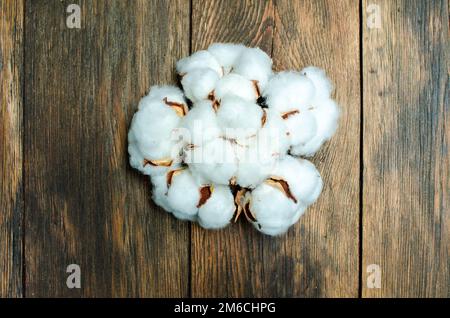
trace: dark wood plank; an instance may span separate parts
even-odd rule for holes
[[[26,5],[26,75],[25,144],[26,254],[26,296],[129,296],[183,297],[188,295],[189,226],[174,219],[150,202],[149,181],[129,167],[126,136],[131,118],[137,108],[137,103],[151,85],[174,82],[174,62],[189,52],[189,2],[184,0],[172,1],[79,1],[82,20],[81,29],[68,29],[65,24],[67,6],[75,1],[30,1]],[[82,286],[80,290],[66,288],[66,267],[73,262],[81,267]]]
[[[1,103],[0,114],[0,239],[0,298],[7,297],[22,297],[22,237],[23,201],[23,187],[22,170],[23,158],[22,145],[23,127],[22,123],[23,109],[23,37],[24,5],[23,1],[13,1],[1,0],[0,5],[0,98]]]
[[[247,224],[237,224],[217,232],[206,231],[195,225],[192,232],[192,296],[199,296],[282,297],[297,296],[358,296],[359,151],[359,59],[358,7],[349,1],[330,2],[322,1],[307,2],[293,1],[226,1],[193,1],[193,50],[204,48],[217,41],[241,42],[251,45],[258,45],[270,54],[273,46],[273,58],[277,69],[299,68],[311,64],[324,67],[337,85],[336,98],[342,106],[343,111],[338,134],[314,159],[325,180],[325,189],[319,201],[295,227],[286,236],[278,238],[266,237],[258,233]]]
[[[287,241],[271,241],[265,253],[264,271],[275,277],[287,277],[286,281],[267,278],[268,282],[267,289],[278,290],[281,295],[316,297],[354,297],[358,295],[359,227],[360,119],[359,21],[359,7],[355,1],[290,1],[276,1],[275,10],[275,27],[273,56],[275,69],[300,69],[308,65],[314,65],[325,69],[335,86],[334,97],[342,109],[337,133],[311,160],[318,168],[324,181],[324,189],[317,203],[310,208],[300,221],[288,235]]]
[[[363,8],[365,13],[369,4],[380,5],[381,29],[369,29],[364,25],[363,39],[364,49],[364,127],[363,262],[363,297],[450,297],[450,291],[450,190],[449,168],[450,164],[448,148],[450,137],[449,118],[448,53],[448,0],[420,1],[365,0]],[[381,267],[381,289],[367,287],[365,270],[372,263]]]

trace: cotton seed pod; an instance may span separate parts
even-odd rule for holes
[[[158,87],[156,86],[151,88],[150,93],[139,101],[139,107],[132,120],[128,137],[129,146],[130,162],[133,167],[148,175],[165,171],[165,167],[169,167],[175,162],[179,162],[179,151],[181,148],[173,137],[175,135],[184,113],[187,112],[187,107],[179,89],[171,87]]]
[[[203,227],[209,229],[217,229],[222,228],[228,225],[233,216],[235,210],[234,199],[229,187],[221,185],[212,185],[212,193],[209,199],[199,208],[198,217],[199,224]]]
[[[238,58],[241,54],[246,48],[243,44],[219,43],[214,43],[208,47],[208,51],[215,57],[218,62],[225,70],[225,74],[228,74],[232,70],[233,66]]]
[[[220,78],[217,72],[211,69],[207,68],[201,68],[197,69],[194,69],[189,72],[182,78],[181,83],[186,96],[189,99],[194,103],[203,100],[207,100],[209,95],[215,88]]]
[[[178,74],[183,77],[188,73],[197,69],[201,69],[208,68],[214,70],[221,78],[223,75],[223,70],[221,66],[215,58],[211,53],[205,50],[200,50],[202,51],[198,51],[191,55],[182,59],[177,62],[176,67]]]
[[[272,74],[272,60],[265,52],[258,48],[246,48],[237,59],[235,63],[233,68],[233,72],[243,76],[250,80],[255,81],[256,89],[262,92],[265,88],[268,82],[269,78]]]
[[[218,81],[216,86],[214,90],[214,95],[215,99],[220,101],[229,95],[236,96],[246,101],[255,103],[260,93],[256,90],[254,82],[251,81],[240,75],[233,73],[230,74],[226,75]]]
[[[328,140],[333,136],[337,128],[339,116],[339,109],[337,105],[332,99],[321,100],[321,104],[318,105],[310,111],[314,115],[317,127],[316,132],[312,138],[305,143],[297,145],[291,148],[291,152],[293,155],[302,156],[310,156],[314,155],[321,146]]]

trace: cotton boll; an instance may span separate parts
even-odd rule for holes
[[[183,119],[181,125],[181,127],[186,129],[187,138],[187,142],[190,144],[199,146],[200,145],[218,137],[222,132],[222,131],[218,124],[216,114],[212,106],[211,101],[202,101],[195,104],[195,105]]]
[[[208,50],[216,59],[220,65],[224,67],[225,70],[229,71],[233,66],[235,62],[239,56],[246,48],[243,44],[221,43],[215,43],[209,46]]]
[[[295,155],[304,156],[312,156],[322,145],[326,141],[332,137],[336,130],[338,123],[339,114],[339,110],[337,105],[334,101],[330,99],[322,100],[322,103],[311,110],[311,113],[315,116],[316,120],[317,128],[316,133],[313,138],[304,144],[300,144],[292,148],[291,152]]]
[[[182,59],[177,62],[176,67],[178,74],[183,76],[190,72],[194,70],[199,69],[209,68],[215,71],[219,76],[223,76],[223,70],[221,66],[215,58],[211,53],[205,50],[202,50]]]
[[[209,94],[214,90],[219,79],[220,78],[217,72],[211,69],[207,68],[201,68],[197,69],[193,69],[182,78],[181,83],[183,87],[186,97],[195,103],[195,102],[208,99]]]
[[[315,95],[315,88],[313,83],[311,80],[297,72],[288,71],[286,72],[281,72],[273,76],[270,80],[263,94],[269,107],[278,111],[283,114],[296,110],[301,111],[307,110],[310,107]]]
[[[257,93],[255,89],[254,83],[244,77],[237,74],[233,73],[226,75],[218,81],[216,88],[215,86],[214,94],[216,99],[220,100],[224,99],[226,95],[233,95],[239,97],[244,100],[251,102],[255,102],[258,97]]]
[[[276,188],[264,183],[263,183],[251,192],[250,210],[257,221],[253,223],[257,229],[262,232],[269,235],[278,235],[284,233],[289,228],[297,210],[298,210],[298,203],[296,203]]]
[[[272,74],[272,60],[265,52],[258,48],[246,48],[238,58],[235,63],[233,70],[233,72],[243,76],[248,79],[256,81],[259,91],[262,92],[265,88],[269,79]]]
[[[199,208],[198,217],[199,224],[204,228],[209,229],[217,229],[222,228],[228,225],[233,216],[235,209],[234,198],[228,186],[215,185],[211,187],[213,188],[212,193],[210,198]]]
[[[263,111],[257,104],[246,101],[238,97],[229,95],[223,98],[219,109],[217,115],[219,126],[225,131],[227,138],[236,138],[254,135],[258,131],[262,124]]]
[[[300,201],[305,204],[308,205],[312,204],[317,198],[321,191],[322,187],[322,182],[320,174],[312,163],[304,159],[298,159],[291,156],[286,156],[283,160],[279,161],[272,174],[276,179],[281,179],[286,181],[293,199],[293,200]]]
[[[315,87],[315,98],[314,96],[315,101],[320,101],[320,100],[329,98],[333,89],[333,85],[329,79],[326,75],[325,71],[317,67],[311,66],[305,68],[300,72],[312,81]]]
[[[290,139],[290,144],[293,145],[303,144],[305,143],[315,136],[317,130],[316,119],[314,115],[310,111],[306,110],[306,111],[299,112],[289,116],[284,120],[288,130]]]
[[[228,185],[231,179],[235,176],[237,169],[237,160],[234,147],[229,141],[219,137],[208,142],[202,146],[192,148],[186,151],[185,161],[189,166],[192,171],[212,183],[224,185]]]
[[[167,203],[174,215],[180,219],[193,220],[196,218],[198,211],[198,205],[200,198],[199,186],[188,169],[185,169],[178,173],[173,175],[167,193]]]
[[[135,114],[132,120],[130,131],[133,135],[134,140],[139,150],[146,159],[157,160],[170,157],[173,149],[174,143],[172,139],[172,134],[180,122],[180,118],[171,107],[169,107],[162,102],[151,102],[149,105],[142,108],[137,112]]]

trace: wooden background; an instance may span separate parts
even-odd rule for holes
[[[0,102],[0,296],[5,297],[138,297],[244,297],[450,297],[450,274],[449,81],[448,0],[344,0],[242,1],[236,0],[68,1],[0,0]],[[336,86],[335,97],[343,109],[338,134],[313,158],[326,183],[320,199],[285,237],[273,238],[261,235],[244,222],[216,232],[206,231],[194,224],[180,222],[150,202],[148,180],[129,167],[126,140],[128,125],[140,99],[152,84],[175,83],[174,64],[178,59],[217,41],[238,42],[260,47],[272,56],[276,70],[316,65],[326,69]],[[66,288],[66,267],[73,262],[82,266],[82,289]],[[81,5],[82,29],[66,28],[66,7],[72,2]],[[368,265],[377,263],[381,269],[381,288],[367,288]],[[380,5],[381,28],[367,28],[370,4]]]

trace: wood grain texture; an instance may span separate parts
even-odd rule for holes
[[[236,224],[217,232],[206,231],[194,224],[192,230],[192,296],[197,297],[299,297],[332,296],[358,296],[358,237],[359,203],[359,59],[358,7],[352,2],[300,1],[206,1],[193,1],[193,28],[192,47],[194,51],[206,47],[211,43],[219,41],[236,42],[259,46],[269,54],[273,53],[273,58],[277,69],[299,68],[312,64],[324,67],[338,86],[336,97],[343,108],[341,127],[337,135],[314,159],[325,180],[325,190],[318,202],[286,236],[275,238],[266,237],[258,233],[248,224]]]
[[[447,0],[419,1],[364,0],[364,13],[370,4],[379,5],[381,16],[381,29],[369,29],[364,24],[364,73],[364,134],[363,255],[363,275],[367,265],[378,264],[381,268],[381,288],[369,289],[364,278],[362,287],[364,297],[450,297],[450,187],[449,170],[450,166],[448,148],[450,140],[448,62],[448,4]]]
[[[12,1],[0,0],[0,100],[1,104],[0,113],[0,298],[7,297],[22,297],[22,252],[23,191],[22,172],[23,156],[22,147],[23,125],[22,117],[23,113],[23,32],[24,11],[23,1]]]
[[[189,1],[94,1],[76,1],[81,7],[82,29],[70,29],[66,28],[67,6],[75,1],[26,1],[26,80],[25,139],[26,265],[26,297],[124,296],[129,297],[183,297],[188,295],[189,228],[187,224],[177,221],[151,203],[148,180],[128,167],[127,134],[129,124],[138,102],[151,85],[174,82],[174,62],[189,52]],[[66,284],[66,266],[72,263],[79,264],[81,268],[82,289],[67,289]]]
[[[311,160],[317,167],[324,181],[324,188],[317,202],[309,208],[298,224],[289,233],[285,242],[272,241],[265,255],[266,272],[275,271],[281,277],[289,275],[285,280],[272,281],[266,276],[267,282],[271,281],[270,289],[283,291],[282,295],[289,295],[313,297],[358,297],[359,253],[359,205],[360,185],[359,181],[360,169],[360,79],[359,56],[359,9],[356,1],[289,1],[275,1],[275,26],[273,52],[274,68],[278,70],[291,69],[300,69],[311,64],[323,68],[331,79],[335,86],[333,97],[340,106],[341,112],[338,131]],[[284,268],[278,264],[285,259],[291,260],[290,267]]]

